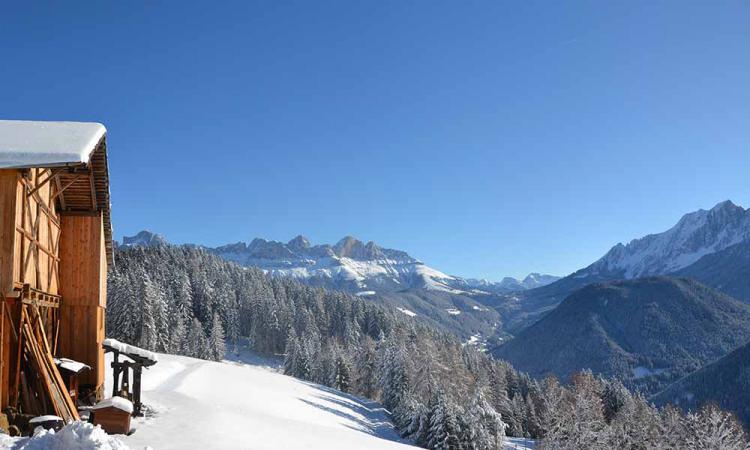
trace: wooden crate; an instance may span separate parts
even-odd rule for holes
[[[91,413],[92,421],[95,425],[99,425],[109,434],[123,434],[127,435],[130,431],[131,413],[124,411],[113,406],[92,410]]]

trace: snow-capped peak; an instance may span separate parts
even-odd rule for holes
[[[169,245],[167,241],[162,235],[151,232],[147,230],[143,230],[133,236],[124,236],[122,245],[128,247],[148,247]]]
[[[301,235],[298,235],[287,243],[287,246],[292,249],[298,250],[302,250],[307,249],[311,246],[310,241],[305,237]]]
[[[613,275],[629,278],[671,273],[692,264],[705,255],[713,253],[750,238],[750,212],[728,200],[716,205],[709,210],[700,210],[686,214],[670,229],[662,233],[648,235],[642,238],[633,240],[626,245],[620,243],[616,245],[599,260],[575,275],[579,277],[590,275]]]
[[[521,280],[513,277],[503,277],[500,282],[490,281],[483,279],[479,280],[475,279],[466,279],[465,282],[472,288],[493,292],[504,292],[521,291],[543,286],[558,280],[560,277],[552,275],[538,273],[534,272],[529,274]]]

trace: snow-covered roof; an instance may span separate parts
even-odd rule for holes
[[[128,400],[124,398],[120,397],[111,397],[100,402],[91,408],[95,410],[111,407],[127,412],[132,414],[133,410],[133,404]]]
[[[124,354],[130,354],[135,355],[150,361],[154,362],[154,363],[158,361],[158,357],[156,353],[138,347],[128,344],[124,343],[112,338],[108,338],[103,341],[103,346],[109,347],[120,352]]]
[[[112,240],[109,182],[105,130],[103,124],[91,122],[69,122],[0,120],[0,169],[56,168],[54,178],[58,185],[65,186],[64,192],[60,192],[57,200],[65,211],[102,211],[103,216],[107,258],[110,265],[114,264],[114,246]],[[91,176],[81,176],[75,171],[85,165]]]
[[[55,167],[88,163],[92,153],[106,133],[105,127],[101,123],[78,122],[57,122],[0,120],[0,168]]]
[[[71,372],[78,373],[85,369],[89,369],[91,367],[81,362],[75,361],[71,359],[65,358],[55,358],[54,360],[56,365],[62,368]]]

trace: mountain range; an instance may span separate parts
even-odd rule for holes
[[[248,267],[257,267],[274,276],[282,276],[300,279],[309,283],[367,296],[370,291],[377,293],[399,291],[410,289],[422,289],[460,294],[489,294],[501,292],[511,292],[536,288],[558,280],[556,276],[537,273],[532,273],[521,279],[505,277],[498,281],[460,277],[446,274],[427,265],[403,251],[381,247],[371,241],[366,243],[348,235],[333,245],[328,244],[312,245],[306,237],[299,235],[285,243],[257,238],[248,243],[242,242],[205,249],[226,259]],[[144,230],[133,236],[123,238],[123,246],[151,246],[168,245],[168,241],[161,235]]]
[[[745,275],[750,273],[750,258],[746,252],[750,244],[750,209],[745,209],[729,201],[722,201],[709,210],[700,210],[686,214],[669,230],[632,240],[627,244],[617,243],[604,256],[590,265],[554,282],[541,287],[506,295],[494,305],[506,320],[506,329],[512,333],[525,328],[553,309],[574,291],[592,283],[659,275],[685,276],[697,279],[713,287],[744,299],[750,299],[750,285]],[[723,264],[722,269],[716,269],[719,261]]]
[[[300,235],[285,243],[257,238],[248,244],[241,242],[210,249],[214,253],[238,264],[260,268],[274,276],[282,276],[300,279],[312,284],[351,292],[361,295],[370,295],[414,289],[421,289],[459,294],[487,294],[535,288],[556,281],[558,277],[534,273],[520,280],[508,276],[498,282],[474,279],[468,279],[446,274],[425,264],[403,251],[380,247],[372,241],[365,243],[351,236],[346,236],[335,244],[312,245],[308,239]]]

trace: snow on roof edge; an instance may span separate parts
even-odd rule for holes
[[[106,133],[106,129],[103,124],[96,122],[66,122],[46,121],[0,120],[0,168],[55,167],[88,163],[92,153]]]
[[[90,409],[95,410],[111,407],[124,411],[128,413],[133,413],[133,404],[128,400],[124,398],[120,397],[111,397],[98,403]]]
[[[155,353],[129,344],[123,343],[113,338],[108,338],[103,341],[103,345],[113,348],[122,353],[126,354],[131,354],[139,356],[155,363],[158,362],[158,355]]]

